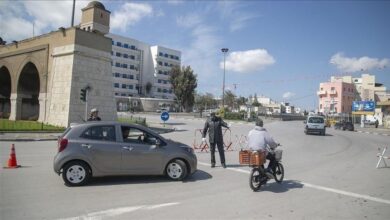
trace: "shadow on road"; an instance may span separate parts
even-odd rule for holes
[[[268,182],[263,188],[262,186],[259,192],[263,191],[267,191],[277,193],[281,193],[286,192],[292,189],[303,188],[303,184],[300,183],[300,182],[292,180],[287,180],[280,183],[278,183],[274,181]]]
[[[248,167],[248,165],[242,164],[228,164],[226,165],[228,168],[243,167]]]
[[[171,180],[164,176],[113,176],[109,177],[98,177],[92,178],[90,184],[87,185],[90,186],[100,186],[113,185],[136,184],[143,184],[167,182],[177,182]],[[184,180],[183,179],[183,183],[193,182],[205,180],[212,178],[212,176],[208,173],[204,171],[200,170],[199,170],[192,175]]]
[[[197,170],[194,174],[183,181],[185,183],[190,182],[194,182],[198,181],[207,180],[213,178],[211,177],[213,176],[208,173],[202,170]]]

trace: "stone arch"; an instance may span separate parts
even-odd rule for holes
[[[37,58],[34,56],[30,54],[21,62],[18,65],[17,71],[15,75],[15,79],[13,87],[15,89],[11,92],[17,93],[17,90],[19,81],[22,71],[25,67],[27,64],[32,63],[35,67],[37,70],[39,78],[40,90],[40,92],[46,92],[46,84],[44,80],[43,82],[45,71],[46,73],[44,63],[46,63],[46,60],[44,60]]]
[[[20,72],[16,82],[17,84],[16,86],[17,100],[20,104],[16,107],[21,109],[16,110],[18,113],[16,119],[29,120],[38,120],[39,116],[39,102],[40,84],[41,86],[40,78],[41,78],[37,68],[35,64],[31,62],[25,64]]]
[[[12,87],[11,74],[9,70],[6,66],[0,66],[0,118],[9,118],[11,110],[11,101],[10,103],[11,91]]]

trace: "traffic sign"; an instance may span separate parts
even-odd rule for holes
[[[169,113],[165,111],[161,113],[161,120],[165,121],[164,122],[168,120],[169,118]]]

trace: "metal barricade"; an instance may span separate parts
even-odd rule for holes
[[[247,149],[248,147],[248,143],[247,136],[245,135],[239,135],[241,136],[235,135],[236,138],[234,144],[233,143],[234,150],[238,150]]]
[[[205,151],[207,154],[209,147],[209,146],[207,142],[206,140],[206,142],[202,142],[198,143],[198,139],[201,139],[203,134],[202,133],[203,129],[195,129],[194,134],[194,136],[193,149],[196,150],[200,149],[200,153],[201,152]],[[199,136],[196,134],[200,133],[200,138],[196,137]]]
[[[229,129],[222,129],[223,133],[223,143],[225,151],[233,151],[232,146],[233,142],[232,144],[231,137],[232,137],[231,130]]]

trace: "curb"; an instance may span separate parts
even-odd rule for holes
[[[360,130],[355,130],[355,132],[368,134],[379,135],[386,136],[390,136],[390,134],[381,133],[375,132],[362,131]]]
[[[15,139],[8,138],[4,139],[0,139],[0,142],[21,142],[36,141],[54,141],[58,139],[56,138],[50,138],[46,139],[42,138],[37,138],[33,139],[35,138],[23,139]]]

